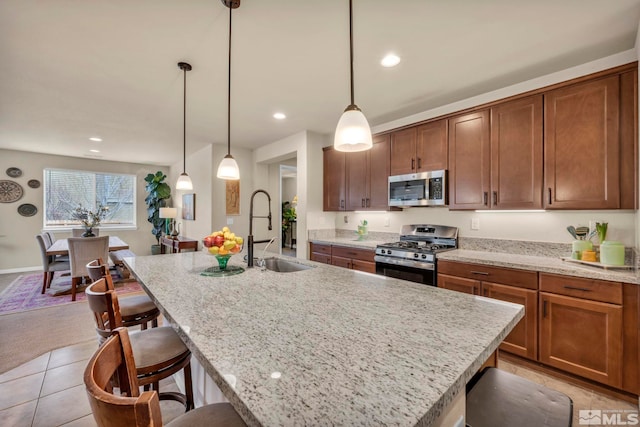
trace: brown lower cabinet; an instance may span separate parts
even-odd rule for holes
[[[536,361],[544,365],[636,395],[640,394],[640,285],[588,279],[560,275],[458,262],[438,260],[438,287],[518,303],[525,306],[525,316],[501,344],[500,350]]]
[[[497,267],[445,261],[438,261],[438,269],[437,286],[446,289],[477,295],[481,295],[505,301],[521,304],[525,307],[525,315],[511,332],[504,340],[500,347],[500,351],[506,351],[519,356],[534,360],[537,358],[537,272],[508,269]]]
[[[623,362],[623,303],[621,283],[567,277],[556,275],[540,274],[540,305],[540,350],[539,359],[542,363],[618,388],[622,388]]]
[[[326,244],[310,243],[310,260],[330,264],[335,266],[367,272],[375,274],[375,263],[374,258],[375,254],[374,250]]]

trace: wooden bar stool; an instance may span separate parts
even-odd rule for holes
[[[193,408],[193,396],[190,360],[191,356],[190,352],[173,328],[169,327],[159,327],[131,332],[130,339],[139,385],[146,386],[151,385],[153,390],[158,391],[160,400],[174,400],[182,403],[187,411]],[[105,279],[100,279],[88,287],[85,291],[89,307],[94,314],[99,345],[103,344],[116,328],[123,327],[117,294],[112,290],[100,291],[106,288]],[[159,381],[172,375],[184,369],[185,389],[185,394],[174,392],[159,393]]]
[[[146,391],[140,394],[139,385],[131,342],[126,328],[117,328],[91,358],[84,372],[84,381],[94,418],[99,427],[119,427],[124,426],[147,427],[159,427],[163,425],[158,395],[155,391]],[[246,425],[229,403],[218,403],[195,409],[175,419],[166,426],[171,427],[185,427],[212,426],[237,427]],[[120,395],[113,394],[112,379],[115,375],[118,379]]]
[[[482,372],[480,377],[467,394],[466,399],[466,425],[472,427],[572,427],[573,403],[571,399],[564,394],[505,371],[490,366]]]
[[[119,299],[120,311],[124,327],[140,325],[141,329],[147,329],[148,322],[151,321],[154,328],[158,326],[158,319],[160,312],[148,295],[142,295],[124,296]],[[102,278],[105,279],[106,289],[99,289],[95,288],[96,291],[103,292],[110,290],[115,291],[115,287],[107,265],[104,264],[101,258],[89,262],[86,266],[88,274],[93,283]]]

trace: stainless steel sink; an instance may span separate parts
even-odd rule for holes
[[[295,262],[285,260],[280,258],[271,257],[264,259],[264,267],[268,270],[284,273],[300,271],[310,269],[315,267],[302,264]]]

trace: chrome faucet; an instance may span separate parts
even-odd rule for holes
[[[271,196],[265,190],[259,189],[253,192],[251,196],[250,203],[250,217],[249,234],[247,238],[247,267],[249,268],[253,267],[254,263],[253,256],[255,243],[272,243],[273,239],[269,239],[254,241],[253,232],[253,218],[268,218],[268,230],[272,230]],[[269,208],[268,216],[253,216],[253,209],[254,197],[259,193],[263,193],[267,196],[268,200]]]
[[[265,254],[270,245],[276,240],[279,238],[276,236],[269,240],[269,241],[262,251],[262,256],[258,259],[257,263],[259,263],[257,265],[263,269],[264,269],[265,265]]]

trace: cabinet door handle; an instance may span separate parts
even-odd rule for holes
[[[347,252],[348,255],[352,256],[356,256],[358,254],[354,252]]]
[[[365,198],[362,198],[361,205],[361,207],[365,207]]]
[[[494,191],[493,194],[493,204],[496,205],[498,204],[498,196],[497,191]]]
[[[421,158],[417,158],[417,168],[420,169],[421,167]]]
[[[484,205],[488,205],[488,192],[484,192],[483,194],[484,198]]]
[[[415,168],[415,160],[413,157],[411,160],[411,169],[414,170]]]
[[[551,205],[552,203],[552,190],[549,186],[548,191],[548,204]]]
[[[471,271],[471,274],[481,275],[485,276],[489,276],[489,273],[485,272],[477,271]]]
[[[545,299],[543,302],[543,317],[546,317],[547,315],[547,302]]]
[[[370,198],[366,198],[366,203],[365,207],[369,207],[371,206],[370,203]]]
[[[577,287],[566,285],[565,284],[564,288],[570,290],[574,290],[587,292],[591,292],[593,290],[586,288]]]
[[[340,208],[344,208],[345,206],[345,201],[342,199],[341,198],[340,204]]]
[[[488,296],[488,289],[484,288],[483,291],[484,296]]]

